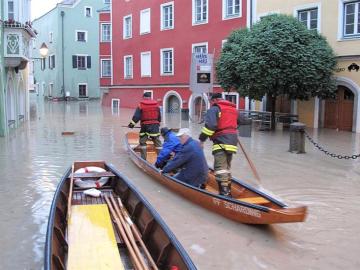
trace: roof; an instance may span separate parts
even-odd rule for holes
[[[63,1],[58,4],[61,4],[66,5],[70,5],[74,4],[77,0],[63,0]]]

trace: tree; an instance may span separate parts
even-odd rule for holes
[[[291,99],[307,100],[311,97],[317,96],[321,98],[334,97],[336,89],[335,81],[332,75],[336,66],[336,59],[333,51],[324,38],[314,30],[309,30],[300,22],[291,16],[275,14],[264,17],[250,29],[241,29],[233,31],[229,37],[216,64],[216,71],[218,81],[225,91],[236,90],[243,96],[247,96],[252,99],[261,100],[266,94],[271,103],[272,119],[272,128],[275,128],[275,110],[276,98],[280,95],[286,95]]]

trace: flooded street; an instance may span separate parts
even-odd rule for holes
[[[132,163],[125,150],[124,135],[129,129],[122,127],[130,122],[133,110],[128,109],[112,112],[110,108],[101,108],[99,101],[69,102],[36,102],[32,99],[30,121],[4,138],[0,138],[0,168],[1,174],[0,197],[0,269],[41,269],[43,265],[44,244],[49,211],[55,189],[66,169],[76,160],[103,160],[114,165],[132,181],[156,209],[188,252],[198,269],[210,270],[221,269],[271,270],[336,269],[353,270],[360,269],[360,160],[341,160],[328,157],[306,142],[306,154],[292,154],[288,152],[289,136],[288,131],[264,132],[254,132],[252,138],[243,138],[242,142],[256,166],[262,180],[261,186],[287,202],[308,205],[309,212],[306,222],[300,223],[265,226],[252,226],[235,223],[187,201],[161,186],[141,171]],[[324,147],[338,154],[352,155],[360,153],[360,134],[330,130],[308,131]],[[233,159],[233,175],[258,186],[243,155],[239,153]],[[165,115],[166,124],[171,127],[188,127],[190,123],[180,120],[180,115]],[[205,149],[208,162],[212,165],[211,142],[206,142]],[[192,123],[190,127],[195,138],[199,136],[200,126]],[[62,136],[62,131],[74,131],[74,135]]]

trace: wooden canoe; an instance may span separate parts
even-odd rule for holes
[[[81,162],[75,162],[73,166],[69,168],[59,183],[51,206],[47,229],[45,248],[44,265],[44,270],[93,269],[196,269],[191,259],[156,211],[127,178],[119,172],[110,164],[100,161],[85,161]],[[91,197],[83,193],[85,189],[70,184],[79,177],[83,177],[84,181],[98,177],[109,177],[108,183],[97,189],[101,191],[101,197]],[[108,204],[109,198],[123,202],[118,204],[121,213],[116,219]],[[105,169],[105,173],[72,173],[79,169],[93,166]],[[148,267],[136,267],[135,260],[131,255],[131,249],[135,250],[136,245],[139,256],[143,256],[142,261]],[[127,229],[132,235],[133,244],[129,249],[130,237],[123,236]],[[124,228],[118,225],[120,215],[123,215]],[[68,199],[71,193],[71,200]],[[68,210],[70,204],[70,213]]]
[[[238,179],[232,178],[231,192],[232,198],[219,195],[218,189],[213,170],[209,168],[209,178],[205,189],[197,188],[182,182],[167,174],[160,174],[159,169],[155,168],[154,164],[157,156],[151,141],[147,147],[147,160],[142,159],[137,147],[138,143],[138,134],[134,132],[129,132],[126,136],[126,146],[131,159],[139,167],[163,185],[195,203],[234,221],[249,224],[267,224],[280,223],[303,222],[306,216],[307,210],[306,206],[291,207],[273,196],[250,185]]]

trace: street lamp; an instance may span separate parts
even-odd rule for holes
[[[44,43],[46,42],[43,42],[39,50],[41,56],[44,58],[47,56],[48,52],[48,48],[46,44]]]

